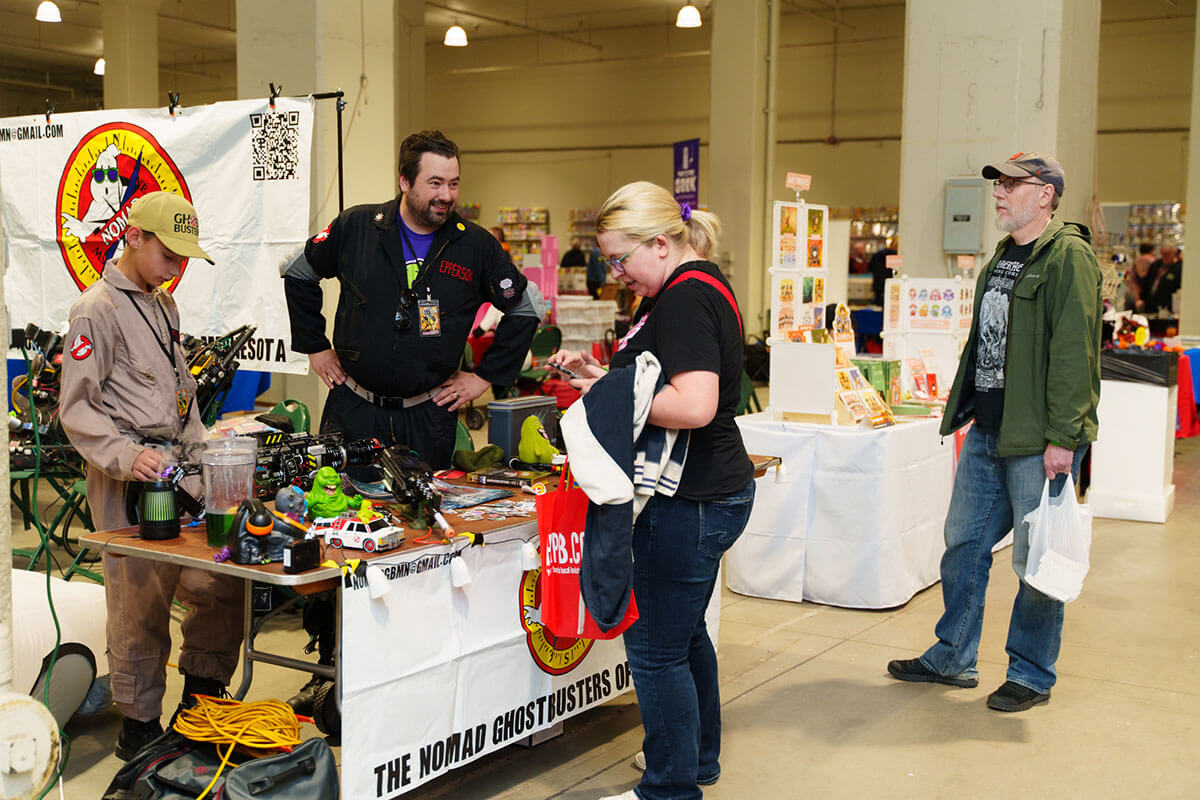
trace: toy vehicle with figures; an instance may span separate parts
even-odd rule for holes
[[[362,520],[358,514],[354,513],[337,517],[315,519],[309,530],[310,535],[322,536],[328,545],[337,548],[346,547],[360,549],[368,552],[383,551],[399,547],[404,540],[403,528],[394,526],[384,517],[376,515],[366,521]]]

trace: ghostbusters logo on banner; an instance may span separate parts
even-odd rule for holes
[[[130,205],[134,199],[152,191],[170,191],[191,201],[191,196],[181,172],[151,134],[138,126],[126,123],[114,123],[101,126],[85,134],[67,161],[59,182],[56,211],[61,225],[58,242],[65,263],[79,290],[85,289],[99,278],[106,260],[120,256]],[[172,292],[182,279],[182,275],[170,283],[168,290]],[[186,258],[181,269],[186,270]]]
[[[161,287],[176,296],[184,332],[199,337],[217,337],[245,323],[257,326],[256,335],[238,353],[241,369],[298,373],[306,372],[307,358],[290,351],[290,330],[279,266],[300,252],[308,235],[313,101],[277,97],[272,108],[265,98],[190,108],[109,110],[54,115],[48,123],[40,116],[0,119],[0,232],[4,239],[5,297],[12,328],[32,323],[48,330],[65,331],[70,307],[87,288],[102,278],[106,263],[120,256],[131,203],[144,194],[162,190],[181,195],[195,206],[200,223],[200,243],[217,264],[184,261],[180,276]],[[76,360],[90,356],[91,342],[70,348]]]

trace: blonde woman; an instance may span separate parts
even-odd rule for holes
[[[748,518],[754,494],[753,471],[734,420],[743,366],[740,311],[727,281],[711,258],[721,226],[715,214],[678,204],[666,189],[645,181],[620,187],[603,205],[597,218],[597,244],[614,277],[644,299],[611,361],[614,369],[631,365],[640,353],[651,350],[661,364],[666,384],[654,397],[648,420],[651,425],[691,431],[685,466],[674,496],[654,495],[633,527],[633,582],[640,618],[623,634],[645,731],[643,751],[635,762],[646,770],[638,787],[608,800],[701,798],[700,786],[714,783],[720,775],[720,706],[715,652],[705,627],[704,613],[715,586],[720,558],[741,534]],[[587,353],[561,352],[550,358],[585,377],[571,382],[585,392],[606,373]]]

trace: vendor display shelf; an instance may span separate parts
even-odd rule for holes
[[[558,267],[559,277],[559,284],[560,292],[570,292],[587,293],[586,267]]]
[[[498,210],[497,220],[504,230],[505,237],[511,248],[514,259],[519,262],[527,254],[541,253],[542,239],[550,233],[549,212],[546,207],[531,207],[501,206]]]
[[[860,242],[864,244],[868,255],[887,247],[894,247],[898,233],[899,209],[895,206],[878,206],[876,207],[839,207],[830,209],[830,219],[839,220],[847,220],[851,221],[850,234],[851,245]]]
[[[593,208],[569,209],[569,238],[580,238],[584,252],[590,252],[595,245],[597,209]]]

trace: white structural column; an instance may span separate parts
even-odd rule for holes
[[[152,108],[160,105],[158,80],[159,74],[158,13],[159,0],[101,0],[100,5],[105,64],[103,84],[105,107],[110,109],[129,108]]]
[[[1186,198],[1187,206],[1190,212],[1185,229],[1185,245],[1190,245],[1192,241],[1200,242],[1200,47],[1194,47],[1190,127],[1192,132],[1188,142],[1188,164]],[[1180,293],[1180,335],[1200,335],[1200,278],[1197,274],[1200,259],[1193,257],[1184,261],[1191,263],[1190,272],[1185,270]],[[1195,20],[1196,41],[1200,43],[1200,13]],[[1200,246],[1195,251],[1200,255]]]
[[[402,76],[396,74],[395,34],[399,29],[396,14],[408,13],[409,26],[421,24],[419,15],[412,21],[412,1],[368,0],[350,5],[332,0],[237,0],[237,74],[239,98],[267,97],[271,82],[286,96],[299,96],[342,89],[346,105],[343,118],[345,206],[388,200],[397,193],[397,132],[409,129],[409,121],[397,113],[397,85]],[[315,234],[338,214],[336,100],[320,100],[316,104],[309,228]],[[270,396],[298,398],[308,405],[316,422],[327,391],[317,377],[311,376],[276,376]],[[326,282],[325,316],[330,337],[338,290],[336,283]],[[401,111],[412,113],[411,103]],[[414,34],[419,41],[424,32]]]
[[[946,276],[949,262],[943,251],[944,182],[948,177],[979,176],[982,166],[1021,151],[1043,151],[1055,155],[1065,167],[1066,187],[1057,218],[1088,223],[1084,212],[1094,192],[1100,0],[1014,0],[1004,3],[973,2],[956,7],[959,13],[948,13],[945,0],[909,0],[906,7],[904,96],[901,157],[900,250],[908,275]],[[989,254],[1002,235],[994,228],[994,212],[989,198],[984,251]]]
[[[425,88],[424,0],[395,0],[394,68],[396,125],[394,150],[398,155],[400,143],[410,133],[424,128]]]
[[[765,207],[763,166],[766,156],[767,2],[712,4],[712,21],[708,178],[702,177],[699,200],[722,218],[723,232],[718,254],[729,270],[732,285],[739,302],[746,332],[759,332],[766,326],[762,290],[766,273],[764,234],[769,209]]]

